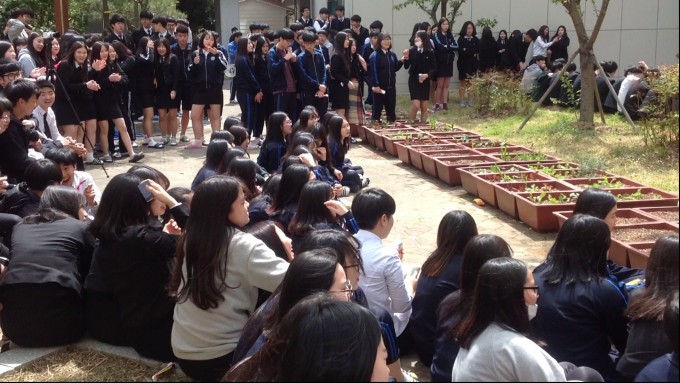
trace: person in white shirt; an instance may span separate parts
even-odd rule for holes
[[[364,269],[359,280],[359,285],[365,293],[370,307],[380,307],[392,315],[397,336],[401,334],[407,326],[412,310],[413,285],[407,287],[399,254],[396,248],[389,246],[382,241],[388,237],[394,223],[394,215],[396,208],[395,200],[383,190],[376,188],[365,188],[357,194],[352,203],[352,210],[355,214],[355,219],[360,229],[355,238],[361,242],[361,254],[364,264]]]
[[[330,21],[329,17],[330,13],[328,8],[321,8],[319,12],[319,19],[316,20],[313,25],[315,30],[317,33],[323,30],[325,31],[329,31],[330,27]]]
[[[530,330],[528,306],[535,306],[538,298],[538,290],[532,274],[523,262],[512,258],[503,257],[489,260],[479,270],[471,309],[459,326],[458,339],[461,347],[452,370],[452,382],[466,381],[549,382],[581,381],[590,382],[603,382],[602,377],[593,369],[586,367],[577,367],[569,363],[559,363],[540,347],[526,336]]]
[[[645,62],[641,61],[638,66],[627,69],[625,77],[621,84],[618,94],[618,97],[621,103],[616,107],[621,114],[623,112],[620,105],[624,105],[629,92],[631,88],[632,88],[644,78],[644,71],[647,67]]]
[[[27,27],[31,22],[34,16],[34,12],[29,8],[19,8],[12,11],[10,15],[10,18],[4,31],[8,36],[8,40],[11,41],[18,37],[27,39],[29,35],[27,31]]]
[[[77,156],[70,148],[61,148],[59,149],[50,149],[45,155],[46,158],[51,160],[57,164],[61,169],[63,178],[61,184],[65,186],[69,186],[74,188],[83,194],[86,198],[87,204],[86,211],[89,217],[94,217],[101,200],[101,191],[97,186],[92,176],[86,172],[76,170]]]

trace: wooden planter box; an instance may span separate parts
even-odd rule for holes
[[[647,257],[637,257],[632,263],[630,259],[629,244],[636,244],[637,247],[642,247],[642,243],[651,247],[659,237],[666,235],[678,235],[678,228],[671,225],[665,222],[651,223],[618,227],[612,232],[612,244],[610,248],[610,259],[615,260],[614,257],[620,258],[625,252],[626,262],[622,263],[616,262],[621,265],[627,265],[631,268],[633,264],[646,264]],[[638,233],[645,232],[646,234],[639,237],[631,238],[622,238],[622,231]],[[634,255],[639,256],[640,252]]]
[[[504,152],[509,154],[518,153],[516,154],[523,153],[536,153],[530,149],[523,146],[515,145],[507,145],[505,146],[490,147],[478,148],[473,149],[483,154],[495,156],[500,156],[500,154]]]
[[[461,185],[460,175],[457,168],[474,166],[476,165],[489,164],[494,162],[494,157],[482,155],[472,155],[463,159],[456,157],[435,158],[437,169],[438,178],[450,185],[455,186]]]
[[[581,178],[571,178],[563,179],[562,181],[582,190],[589,188],[612,189],[613,184],[619,183],[622,185],[618,188],[640,187],[644,187],[645,185],[636,182],[620,176],[613,177],[603,177]]]
[[[559,227],[557,218],[553,213],[559,211],[573,211],[578,192],[573,192],[574,196],[568,202],[558,203],[538,203],[531,198],[540,195],[537,193],[516,193],[515,197],[518,214],[519,219],[535,230],[541,232],[545,232],[556,231]],[[545,195],[558,198],[562,195],[569,197],[571,193],[550,192]]]
[[[469,194],[478,196],[477,175],[486,174],[498,174],[493,171],[491,166],[481,166],[477,167],[472,167],[460,168],[459,172],[461,179],[461,183],[463,187]],[[510,172],[525,171],[528,169],[519,166],[497,165],[498,170],[505,172],[510,171]]]
[[[679,210],[678,206],[670,206],[668,207],[660,207],[640,208],[636,209],[636,210],[645,214],[663,221],[667,222],[672,225],[678,227],[678,214]]]
[[[526,175],[537,177],[535,180],[519,182],[503,182],[493,184],[492,191],[493,195],[489,195],[488,198],[492,198],[500,210],[513,217],[519,220],[516,198],[516,194],[525,192],[527,187],[534,185],[538,187],[549,189],[545,192],[555,192],[570,193],[578,191],[578,190],[559,181],[549,179],[548,177],[536,172],[533,172]],[[481,194],[480,190],[480,198],[484,198]]]
[[[455,157],[461,159],[461,160],[473,156],[478,155],[475,151],[468,149],[455,149],[453,150],[448,150],[426,151],[421,152],[421,158],[424,171],[434,177],[438,177],[436,158],[451,158]]]
[[[620,208],[642,208],[653,207],[674,206],[678,206],[678,196],[652,187],[636,187],[632,188],[607,189],[617,197],[617,206]],[[625,199],[625,195],[631,195],[634,193],[641,193],[645,196],[640,199]]]
[[[617,209],[617,219],[616,228],[627,227],[642,224],[663,222],[662,219],[644,213],[636,209]],[[573,215],[573,211],[562,211],[554,213],[558,220],[560,229],[564,223],[568,219]]]

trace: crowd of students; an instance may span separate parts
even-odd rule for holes
[[[665,236],[655,242],[647,270],[628,269],[607,259],[611,233],[616,225],[616,197],[592,188],[582,193],[543,263],[532,271],[521,261],[512,259],[512,249],[502,237],[479,232],[473,217],[465,211],[450,211],[440,220],[436,245],[417,278],[404,270],[399,248],[387,243],[397,212],[396,201],[383,189],[371,187],[362,167],[350,161],[352,113],[363,116],[362,80],[372,89],[373,112],[386,107],[388,120],[393,119],[394,73],[402,65],[409,69],[411,91],[417,94],[411,109],[425,113],[430,90],[448,87],[447,75],[457,52],[459,69],[471,74],[478,64],[474,23],[466,23],[457,42],[443,20],[432,38],[425,24],[414,27],[413,47],[397,59],[387,33],[363,28],[359,17],[345,18],[341,7],[331,19],[325,9],[309,31],[295,25],[278,32],[279,40],[270,49],[270,32],[232,40],[236,55],[218,50],[216,34],[205,31],[198,40],[199,53],[188,48],[189,28],[179,25],[168,33],[167,21],[142,13],[143,26],[132,38],[122,34],[121,18],[111,17],[116,40],[109,45],[95,40],[90,54],[84,42],[76,41],[56,70],[76,110],[51,108],[68,100],[51,81],[15,79],[3,83],[0,113],[0,204],[0,324],[4,339],[28,348],[70,344],[87,335],[102,342],[133,347],[140,355],[162,361],[176,361],[188,376],[200,381],[327,380],[362,381],[412,380],[401,368],[401,357],[414,351],[436,381],[611,381],[630,378],[640,381],[678,381],[678,236]],[[189,187],[171,187],[168,177],[148,165],[137,165],[112,178],[102,193],[90,175],[79,169],[81,155],[88,160],[93,148],[75,141],[81,121],[86,135],[100,130],[100,145],[109,140],[107,127],[113,123],[132,159],[139,159],[129,139],[125,93],[114,84],[123,81],[127,64],[158,77],[153,87],[135,86],[144,119],[157,109],[163,121],[176,121],[177,100],[193,99],[181,120],[199,118],[196,146],[203,146],[202,117],[207,105],[210,123],[219,122],[222,86],[211,73],[222,73],[233,57],[235,67],[234,90],[243,112],[240,119],[227,118],[223,127],[213,126],[204,164]],[[112,54],[137,38],[137,55]],[[378,48],[366,57],[355,54],[361,40]],[[116,104],[98,98],[98,90],[121,97]],[[261,146],[257,161],[250,160],[247,150],[254,143]],[[439,92],[435,110],[447,109],[446,95]],[[157,40],[147,37],[151,24],[160,25]],[[0,70],[18,65],[11,59],[0,62]],[[551,46],[568,38],[561,28]],[[338,198],[356,193],[350,207]],[[172,76],[185,68],[188,82]],[[23,9],[14,20],[29,23]],[[322,40],[327,33],[336,44],[329,47]],[[308,9],[298,24],[309,25]],[[159,146],[148,133],[149,147]],[[25,143],[35,143],[30,157]],[[327,61],[323,48],[333,48]],[[505,52],[496,51],[497,64]],[[261,140],[264,121],[268,134]],[[334,111],[327,111],[329,95]]]

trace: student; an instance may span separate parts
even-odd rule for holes
[[[549,50],[550,54],[550,60],[553,61],[560,59],[564,59],[566,63],[569,57],[568,48],[570,40],[567,34],[566,29],[564,25],[560,25],[552,39],[552,41],[555,41]]]
[[[122,43],[131,51],[135,51],[135,45],[133,39],[129,34],[125,33],[126,21],[125,17],[119,14],[115,14],[111,16],[110,21],[109,21],[112,33],[105,37],[104,41],[109,43],[113,43],[114,41],[118,41]]]
[[[140,28],[132,32],[132,39],[135,45],[138,49],[140,46],[140,41],[142,37],[146,37],[151,38],[154,32],[152,28],[152,21],[154,14],[146,10],[140,12],[139,18],[140,24]]]
[[[226,170],[225,174],[238,179],[241,181],[246,200],[249,202],[260,194],[260,189],[256,186],[257,172],[257,166],[254,162],[247,158],[234,158],[230,163]]]
[[[271,338],[251,359],[238,366],[225,377],[224,381],[323,381],[336,380],[352,382],[385,381],[389,380],[389,371],[386,364],[386,350],[381,338],[380,326],[371,312],[351,302],[342,302],[331,297],[326,293],[318,293],[299,302],[288,312]]]
[[[396,249],[385,244],[383,240],[387,238],[394,224],[394,215],[396,206],[393,198],[383,190],[375,188],[361,190],[352,202],[352,211],[356,213],[355,218],[360,230],[355,236],[362,244],[361,253],[365,270],[360,279],[360,284],[371,307],[379,307],[384,309],[392,315],[397,336],[400,336],[405,329],[412,311],[412,294],[413,286],[407,287],[404,279],[404,275],[400,259]]]
[[[617,365],[617,370],[625,380],[633,380],[645,366],[655,359],[673,351],[673,346],[667,337],[663,327],[664,311],[667,302],[678,291],[678,277],[679,273],[678,256],[678,236],[663,236],[656,241],[651,252],[645,275],[645,288],[633,298],[626,312],[629,319],[628,341],[625,352]]]
[[[350,23],[351,37],[359,44],[363,45],[366,40],[369,36],[369,30],[361,25],[362,19],[360,15],[353,15],[350,19]]]
[[[37,214],[29,216],[13,228],[10,267],[0,286],[0,298],[4,307],[0,313],[3,335],[22,347],[52,347],[75,343],[85,334],[84,302],[82,285],[88,272],[95,243],[82,219],[84,215],[81,207],[86,200],[83,196],[69,187],[49,186],[41,196],[40,209]]]
[[[154,32],[151,37],[154,42],[163,40],[164,39],[168,40],[168,45],[172,45],[177,42],[173,35],[167,31],[166,26],[167,28],[167,18],[161,16],[157,16],[152,19],[152,28]]]
[[[57,124],[54,112],[51,108],[55,101],[55,86],[47,80],[39,80],[35,82],[40,91],[37,102],[38,106],[33,110],[32,117],[36,124],[35,130],[39,132],[42,139],[47,142],[42,151],[46,151],[52,148],[68,147],[80,155],[85,155],[86,152],[83,146],[76,144],[72,138],[63,137],[60,133]]]
[[[350,79],[352,83],[356,85],[351,89],[349,89],[349,109],[347,110],[346,117],[350,125],[352,132],[358,132],[358,127],[364,124],[365,114],[363,101],[364,87],[364,79],[365,75],[368,70],[368,66],[367,62],[359,53],[358,42],[350,39],[350,64]]]
[[[336,34],[341,31],[348,29],[351,27],[350,19],[345,17],[345,9],[344,5],[338,5],[335,9],[335,15],[330,17],[331,21],[330,31],[331,39],[334,39]]]
[[[536,318],[532,319],[532,330],[534,335],[547,343],[547,351],[556,359],[594,368],[608,380],[616,377],[615,364],[611,356],[612,352],[625,353],[627,337],[627,320],[624,314],[628,301],[617,285],[609,280],[606,260],[610,242],[610,231],[605,222],[598,218],[581,214],[577,214],[565,222],[558,234],[556,240],[545,261],[534,270],[534,276],[541,291]],[[612,350],[612,343],[616,350]]]
[[[99,129],[99,141],[104,155],[101,159],[105,162],[113,162],[108,141],[109,120],[113,122],[119,134],[120,140],[126,148],[126,152],[130,157],[129,162],[133,163],[145,158],[143,153],[135,153],[131,141],[120,106],[120,95],[129,80],[115,60],[110,60],[109,50],[113,50],[108,43],[96,42],[92,48],[93,62],[90,77],[96,81],[100,88],[94,95],[94,101]],[[98,62],[104,62],[102,67]]]
[[[391,51],[392,47],[391,35],[383,31],[378,37],[376,50],[371,55],[369,62],[369,70],[374,101],[372,116],[372,121],[380,121],[383,109],[385,108],[388,123],[396,121],[396,73],[403,65],[404,56],[400,59]]]
[[[664,329],[671,343],[673,348],[672,352],[658,358],[653,361],[645,367],[635,379],[636,382],[674,382],[678,381],[678,360],[680,341],[678,335],[678,294],[676,290],[673,298],[667,304],[663,316],[663,321]]]
[[[261,85],[262,98],[257,109],[257,117],[255,127],[253,132],[254,138],[249,148],[252,149],[262,146],[262,134],[266,119],[274,112],[274,100],[271,85],[272,81],[270,77],[269,68],[271,64],[269,54],[269,43],[265,37],[261,36],[256,41],[253,54],[254,60],[254,71],[257,82]]]
[[[245,231],[264,242],[276,255],[278,257],[290,263],[295,257],[292,247],[292,241],[277,224],[271,221],[263,221],[246,227]],[[272,294],[261,289],[258,294],[258,307],[267,299],[261,299],[264,292],[268,298]],[[235,353],[234,361],[237,361]]]
[[[217,170],[221,163],[224,157],[230,149],[230,144],[225,140],[217,139],[210,142],[207,148],[206,157],[204,164],[198,172],[191,184],[191,190],[195,190],[203,181],[217,174]]]
[[[362,188],[367,187],[370,182],[369,178],[363,176],[363,167],[354,165],[346,156],[350,146],[350,129],[349,122],[341,116],[333,116],[328,123],[328,142],[333,168],[339,170],[342,174],[340,180],[342,185],[349,187],[352,193],[356,193]]]
[[[548,57],[548,49],[554,44],[560,40],[560,35],[556,34],[551,41],[549,35],[549,27],[546,25],[542,25],[539,29],[537,33],[537,37],[533,40],[533,57],[541,56]]]
[[[288,263],[277,256],[259,240],[239,230],[249,223],[248,205],[239,181],[233,177],[216,176],[204,182],[196,189],[192,202],[192,215],[195,219],[189,218],[185,232],[178,245],[178,260],[175,266],[170,290],[176,293],[177,301],[172,332],[172,348],[184,372],[195,380],[214,381],[220,378],[230,367],[234,350],[249,314],[255,310],[258,288],[272,292],[279,285],[288,267]]]
[[[319,11],[319,18],[314,22],[313,26],[317,33],[324,31],[329,32],[330,28],[331,21],[329,17],[330,12],[328,8],[323,7]]]
[[[497,55],[496,60],[496,67],[501,70],[501,60],[508,47],[509,38],[508,34],[506,30],[501,30],[498,35],[496,42]]]
[[[327,83],[326,63],[324,61],[323,55],[315,49],[317,38],[315,34],[311,32],[304,32],[301,34],[304,45],[304,50],[298,57],[299,89],[302,105],[314,105],[319,115],[322,116],[327,112],[328,106]]]
[[[533,58],[534,62],[530,65],[525,70],[522,78],[521,85],[523,89],[526,94],[532,94],[539,85],[538,80],[541,76],[546,74],[548,72],[546,64],[547,60],[545,56],[537,56]]]
[[[31,162],[26,168],[24,182],[19,183],[16,187],[8,192],[0,202],[0,213],[13,214],[23,218],[36,213],[39,209],[40,198],[47,187],[60,184],[62,177],[61,172],[58,166],[50,160],[44,159]]]
[[[267,125],[267,134],[257,159],[257,163],[269,173],[275,173],[278,169],[282,158],[287,149],[287,137],[292,133],[292,121],[286,113],[282,112],[274,112],[269,117]]]
[[[432,111],[448,110],[448,106],[450,79],[453,75],[453,65],[455,58],[455,53],[458,48],[457,44],[450,29],[450,22],[446,17],[439,20],[439,28],[432,38],[436,60],[436,70],[434,78],[437,80],[435,98],[435,104]],[[428,42],[421,40],[424,45]]]
[[[378,37],[381,32],[372,31],[369,36],[369,42],[361,48],[361,56],[367,64],[370,62],[370,58],[373,53],[377,49],[378,45],[377,46]],[[363,79],[369,87],[365,101],[365,105],[373,105],[373,95],[371,81],[372,74],[370,72],[367,67]]]
[[[144,139],[143,144],[150,148],[159,149],[165,148],[163,142],[156,142],[153,137],[153,125],[155,86],[154,87],[155,73],[155,55],[154,42],[151,38],[144,36],[139,40],[136,57],[136,66],[135,64],[136,75],[135,94],[137,103],[143,109],[143,123]]]
[[[31,78],[36,79],[41,76],[45,75],[47,68],[44,39],[40,34],[33,32],[28,38],[26,47],[17,53],[18,61],[21,66],[25,78]]]
[[[478,66],[479,65],[477,57],[479,52],[480,44],[479,38],[476,37],[476,28],[473,22],[467,20],[461,29],[458,41],[458,56],[457,66],[459,73],[459,77],[460,83],[459,90],[460,108],[466,107],[466,101],[467,99],[467,106],[473,107],[473,102],[471,92],[471,84],[469,80],[477,74]]]
[[[598,69],[596,72],[596,84],[602,105],[603,111],[606,113],[613,113],[616,111],[607,107],[605,104],[610,92],[609,88],[606,83],[607,82],[613,85],[615,75],[618,69],[618,64],[614,61],[601,61],[600,65],[604,71],[604,73],[600,73]],[[600,104],[595,100],[596,109],[595,110],[599,112]]]
[[[280,185],[282,174],[272,174],[264,183],[262,187],[262,192],[259,196],[252,200],[249,207],[250,225],[254,225],[258,223],[269,219],[269,213],[268,215],[269,208],[277,193]]]
[[[455,210],[446,214],[440,222],[437,234],[437,248],[427,259],[423,264],[413,300],[413,309],[410,321],[409,330],[421,362],[427,366],[431,365],[435,349],[437,323],[436,312],[443,299],[450,294],[460,289],[461,269],[463,250],[470,240],[478,234],[475,220],[467,213],[460,210]]]
[[[298,163],[290,166],[283,170],[280,185],[275,195],[269,208],[270,219],[279,223],[286,234],[290,236],[289,228],[292,220],[298,209],[301,192],[306,183],[314,179],[315,176],[310,166],[306,164]]]
[[[482,35],[480,42],[479,52],[478,56],[479,60],[479,69],[480,73],[487,72],[496,69],[496,64],[498,52],[498,48],[497,43],[492,34],[491,28],[487,26],[483,28]]]
[[[136,61],[135,54],[120,41],[114,40],[111,44],[111,49],[109,49],[109,60],[114,61],[123,73],[127,76],[128,80],[126,84],[121,82],[119,92],[119,105],[128,134],[133,148],[139,147],[135,141],[136,135],[130,109],[131,96],[135,87],[136,81],[136,70],[135,72]],[[120,153],[121,157],[130,155],[126,147],[119,142],[118,148],[118,152],[114,152],[113,157],[117,159]],[[109,130],[109,147],[114,147],[114,131]]]
[[[27,31],[35,15],[34,11],[30,8],[26,7],[22,7],[13,10],[10,14],[10,18],[7,24],[6,30],[9,42],[19,37],[28,38],[28,35]]]
[[[3,175],[7,176],[11,183],[15,183],[23,181],[26,168],[32,161],[28,156],[28,142],[25,130],[20,119],[25,116],[30,115],[37,105],[37,97],[39,90],[35,83],[28,80],[18,79],[7,85],[4,91],[5,95],[12,106],[12,110],[8,127],[0,137],[0,170]],[[3,115],[8,114],[4,110]]]
[[[443,299],[436,311],[437,319],[436,341],[430,369],[432,381],[439,382],[450,382],[452,367],[460,349],[459,343],[457,339],[457,333],[463,318],[467,316],[472,305],[474,291],[479,269],[490,259],[505,257],[512,258],[512,250],[505,240],[498,236],[487,234],[481,234],[470,239],[463,251],[460,278],[460,289],[450,294]]]
[[[274,99],[274,110],[287,113],[293,119],[297,120],[297,108],[296,99],[297,95],[296,74],[296,67],[297,57],[293,52],[291,44],[295,36],[292,30],[285,28],[277,32],[279,38],[278,42],[269,51],[269,75],[272,80],[271,86]]]
[[[212,131],[218,131],[219,127],[223,95],[222,88],[224,77],[224,71],[227,67],[227,60],[223,53],[217,49],[217,34],[212,31],[205,31],[199,39],[198,50],[192,54],[192,63],[189,68],[192,81],[192,100],[193,104],[191,112],[192,126],[195,138],[193,143],[186,146],[185,149],[199,149],[208,144],[204,140],[203,113],[205,105],[209,105],[208,115]]]
[[[237,48],[237,55],[235,59],[236,71],[236,77],[234,77],[234,86],[241,111],[241,121],[248,130],[249,136],[253,134],[257,125],[258,113],[264,95],[260,84],[256,78],[253,57],[253,53],[255,49],[255,44],[249,39],[240,39]]]
[[[431,80],[435,78],[438,66],[426,32],[424,31],[418,31],[414,39],[414,45],[410,50],[408,56],[404,62],[404,68],[409,70],[409,77],[408,81],[411,104],[409,119],[415,122],[418,111],[420,111],[420,122],[428,122],[428,108]],[[447,104],[444,104],[445,108],[448,108]]]
[[[178,98],[179,78],[179,60],[171,51],[168,38],[164,38],[155,41],[155,82],[156,86],[155,91],[155,106],[158,111],[159,117],[159,126],[161,133],[161,142],[167,145],[176,146],[177,126],[177,110],[179,106],[180,99]]]
[[[539,294],[532,274],[523,262],[510,258],[498,258],[487,261],[479,271],[470,312],[463,320],[457,334],[461,347],[453,367],[452,382],[476,380],[493,381],[534,382],[547,381],[554,382],[571,380],[588,381],[602,381],[602,377],[590,369],[560,364],[528,337],[530,326],[527,306],[536,304]]]
[[[349,95],[350,89],[354,89],[358,84],[353,83],[351,79],[350,64],[350,46],[351,42],[348,35],[343,32],[337,32],[335,39],[335,46],[334,53],[330,61],[329,97],[335,112],[340,116],[345,117],[346,113],[349,108]]]
[[[191,81],[188,69],[191,63],[192,46],[189,40],[189,30],[186,26],[179,24],[176,29],[175,34],[178,43],[171,45],[171,52],[178,58],[179,68],[177,74],[177,82],[176,97],[177,105],[181,104],[182,115],[181,118],[181,125],[180,142],[188,142],[188,138],[186,137],[186,133],[190,119],[190,114],[192,106],[191,97]],[[176,120],[170,123],[177,124]]]
[[[507,45],[505,49],[501,54],[499,64],[499,69],[514,72],[512,73],[517,73],[525,68],[524,61],[524,57],[521,53],[523,41],[523,36],[522,32],[518,30],[514,30],[508,39]]]
[[[301,17],[296,21],[301,24],[305,27],[314,27],[314,20],[311,19],[311,11],[309,7],[307,6],[303,6],[301,10]]]
[[[0,59],[7,58],[7,59],[16,60],[16,53],[13,46],[10,42],[2,40],[0,40]]]
[[[158,220],[167,210],[171,210],[178,226],[184,228],[187,217],[187,210],[166,192],[163,186],[150,179],[144,180],[134,173],[123,173],[112,178],[103,193],[99,209],[89,229],[99,241],[93,257],[91,269],[85,283],[87,302],[88,333],[95,339],[111,344],[132,346],[141,356],[162,361],[173,360],[170,338],[175,300],[168,295],[167,286],[170,280],[170,266],[175,257],[176,245],[176,236],[168,233],[179,234],[169,225],[162,227]],[[154,174],[151,170],[136,168],[133,172]],[[142,193],[139,187],[146,187],[147,193]]]
[[[51,149],[46,154],[46,158],[53,161],[60,167],[62,175],[61,185],[72,187],[84,196],[87,206],[86,212],[91,216],[94,216],[101,200],[101,193],[92,176],[86,172],[76,170],[77,162],[77,156],[70,148],[62,148],[60,149]]]

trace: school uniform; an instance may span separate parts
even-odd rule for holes
[[[155,104],[157,109],[178,109],[180,100],[177,96],[177,92],[179,79],[179,62],[177,56],[171,53],[166,57],[159,57],[156,62],[155,75],[156,82],[155,97]],[[171,98],[171,91],[175,91],[176,94],[174,99]]]
[[[370,71],[366,71],[364,74],[363,79],[368,86],[369,90],[368,91],[364,103],[367,105],[373,105],[373,98],[374,92],[372,91],[371,78]],[[375,50],[369,41],[369,43],[363,46],[361,51],[361,55],[364,59],[364,60],[368,65],[370,62],[370,58]]]
[[[93,92],[87,88],[88,74],[87,64],[81,65],[67,61],[61,61],[57,67],[57,75],[63,86],[56,86],[56,95],[54,109],[58,125],[80,125],[80,121],[96,120],[96,110],[93,104]],[[71,106],[75,109],[75,114]]]
[[[436,61],[436,71],[435,76],[444,78],[453,76],[453,65],[455,58],[455,53],[458,48],[458,46],[450,31],[445,34],[438,32],[433,36],[432,40],[434,44],[434,49]],[[423,42],[424,44],[428,42]]]
[[[279,168],[281,160],[287,150],[287,144],[284,142],[265,141],[261,149],[257,159],[257,164],[263,168],[269,173],[272,174],[276,173]]]
[[[29,158],[27,154],[28,148],[28,137],[25,129],[19,120],[12,116],[7,130],[2,134],[0,134],[0,170],[2,174],[7,176],[9,182],[20,182],[24,180],[24,173],[26,168],[33,160]]]
[[[222,92],[222,88],[224,80],[224,71],[227,67],[227,58],[218,50],[216,55],[203,50],[195,52],[191,56],[189,71],[191,80],[192,94],[192,101],[194,105],[222,105],[223,96]],[[199,64],[194,64],[194,59],[197,55],[200,59]]]
[[[0,213],[15,215],[24,218],[37,212],[38,212],[40,203],[40,196],[28,188],[25,182],[21,182],[13,189],[7,192],[2,200],[0,200]]]
[[[570,43],[570,39],[565,34],[561,38],[550,47],[551,52],[550,59],[551,62],[558,59],[562,59],[566,62],[569,57],[568,51],[568,47]]]
[[[191,97],[191,83],[189,73],[189,67],[191,64],[191,58],[192,52],[190,44],[184,49],[180,48],[178,44],[174,44],[171,48],[172,54],[176,56],[178,60],[177,85],[177,94],[176,99],[181,105],[181,109],[185,111],[190,111],[192,106]]]
[[[329,147],[334,168],[341,171],[343,175],[341,182],[342,185],[349,187],[352,192],[356,192],[362,188],[362,181],[361,176],[363,173],[363,169],[359,166],[354,166],[346,157],[340,144],[330,139],[329,140]]]
[[[351,27],[350,18],[345,17],[341,18],[334,17],[331,21],[330,26],[330,30],[331,38],[334,38],[337,33],[346,29],[350,29]]]
[[[241,110],[241,119],[248,131],[249,136],[252,135],[257,123],[258,110],[260,106],[255,100],[255,95],[261,91],[261,87],[255,76],[254,68],[254,64],[249,56],[238,55],[235,60],[236,74],[234,78],[234,87],[236,91],[238,100]]]
[[[132,120],[130,108],[131,96],[132,91],[136,82],[136,74],[135,70],[136,60],[134,56],[131,56],[124,59],[118,58],[117,63],[120,68],[121,74],[125,74],[127,78],[127,82],[121,82],[119,90],[119,105],[126,127],[129,136],[133,143],[136,138],[136,134]],[[114,129],[109,129],[109,147],[114,148]],[[120,153],[127,153],[127,148],[120,143],[119,148]]]
[[[322,53],[316,49],[312,53],[305,51],[299,55],[297,60],[299,76],[299,89],[301,102],[303,106],[310,105],[315,106],[320,117],[326,114],[328,107],[328,93],[321,97],[316,97],[316,93],[318,92],[321,85],[327,86],[327,80],[326,65]]]
[[[459,57],[457,63],[457,67],[459,71],[459,81],[468,80],[476,75],[479,64],[476,55],[479,53],[480,43],[479,39],[475,36],[460,36],[458,40],[458,51]]]
[[[254,137],[261,137],[265,123],[268,118],[274,111],[274,103],[271,85],[271,79],[269,73],[269,55],[261,55],[254,58],[254,71],[256,80],[260,85],[263,96],[257,110],[257,117],[254,132]]]
[[[297,95],[296,74],[297,69],[295,63],[284,58],[287,53],[286,51],[277,49],[274,45],[268,53],[269,76],[271,80],[271,86],[273,97],[274,110],[285,112],[291,120],[295,121],[297,118],[297,110],[296,99]]]
[[[331,59],[330,64],[329,99],[332,104],[334,109],[343,109],[347,110],[349,107],[349,91],[348,84],[351,80],[350,76],[351,76],[349,64],[346,59],[346,58],[338,54],[334,54]]]
[[[409,70],[409,76],[408,83],[410,96],[411,100],[418,100],[425,101],[429,100],[431,80],[436,75],[437,69],[435,55],[432,50],[425,50],[421,48],[412,47],[409,51],[409,60],[404,62],[404,68]],[[420,74],[427,74],[428,78],[420,83],[419,76]]]
[[[479,60],[479,71],[484,72],[489,71],[495,69],[497,60],[498,50],[496,41],[492,39],[488,40],[480,41]]]
[[[306,19],[305,19],[302,17],[301,17],[296,21],[301,24],[305,27],[314,27],[314,20],[310,18]]]
[[[115,120],[123,117],[120,107],[120,91],[122,82],[127,82],[127,77],[118,66],[115,62],[107,62],[106,66],[101,71],[97,71],[92,68],[90,70],[90,78],[94,79],[99,85],[101,89],[94,93],[93,97],[96,111],[96,117],[97,121],[102,121]],[[121,74],[121,82],[115,83],[109,80],[109,76],[115,73]]]
[[[363,44],[366,39],[369,38],[370,34],[369,30],[365,27],[361,26],[358,33],[353,29],[351,29],[351,35],[355,41],[356,44]]]
[[[372,114],[372,120],[379,121],[384,107],[385,108],[388,122],[396,121],[396,72],[403,66],[403,61],[399,60],[394,52],[380,49],[374,52],[371,56],[369,62],[369,72],[371,76],[371,87],[380,87],[384,93],[376,93],[371,90],[374,94],[374,102]]]
[[[134,52],[136,49],[136,45],[132,37],[128,34],[123,33],[122,35],[118,35],[114,33],[111,33],[104,38],[105,42],[111,43],[115,41],[118,41],[124,44],[130,51]]]
[[[136,80],[135,92],[137,103],[142,109],[150,108],[154,107],[155,101],[155,89],[154,85],[155,73],[155,53],[153,49],[149,47],[146,54],[138,54],[136,57]]]
[[[160,33],[156,32],[150,37],[154,41],[159,41],[163,39],[169,40],[168,41],[170,46],[177,43],[177,41],[173,35],[166,31],[161,35]]]
[[[640,372],[635,379],[635,382],[677,382],[679,377],[679,363],[678,352],[672,352],[655,359]]]
[[[135,46],[138,46],[140,41],[142,37],[147,37],[151,38],[152,37],[154,33],[152,29],[150,28],[147,29],[143,27],[141,27],[138,29],[133,31],[132,34],[132,39]]]
[[[363,102],[363,88],[365,71],[359,59],[359,55],[355,53],[351,58],[350,65],[350,77],[353,83],[358,84],[354,89],[349,89],[349,107],[346,112],[346,118],[350,124],[359,125],[364,124],[365,114]]]
[[[431,382],[452,382],[452,368],[460,350],[460,346],[455,339],[449,339],[446,334],[451,329],[458,325],[467,313],[462,308],[448,316],[444,317],[441,311],[441,307],[448,306],[460,299],[461,291],[459,290],[450,294],[443,299],[436,311],[437,322],[436,333],[436,339],[432,350],[433,354],[430,368]]]

